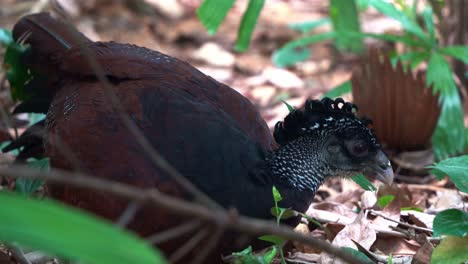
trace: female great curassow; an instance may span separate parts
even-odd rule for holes
[[[157,52],[132,45],[109,42],[93,42],[46,13],[25,16],[13,28],[14,39],[24,39],[30,48],[23,58],[25,63],[36,75],[26,88],[31,97],[16,108],[15,112],[42,112],[47,114],[45,122],[38,124],[33,129],[45,128],[42,139],[28,132],[10,145],[7,150],[24,146],[21,158],[42,155],[49,156],[52,167],[71,170],[77,167],[96,176],[145,188],[155,188],[172,195],[190,199],[189,195],[170,177],[151,162],[121,120],[114,107],[109,105],[102,85],[88,65],[82,46],[92,53],[94,58],[102,67],[124,109],[156,149],[183,175],[215,201],[226,208],[235,207],[241,214],[261,218],[271,218],[270,210],[273,205],[272,186],[276,186],[282,195],[281,205],[304,213],[310,204],[318,187],[329,177],[354,175],[362,172],[385,182],[391,181],[393,176],[389,161],[382,151],[372,131],[367,127],[369,122],[354,116],[352,104],[329,99],[307,101],[303,109],[291,112],[283,121],[277,123],[274,133],[277,147],[265,123],[253,105],[239,93],[203,74],[187,63]],[[67,186],[48,185],[52,197],[71,205],[82,208],[110,219],[116,219],[129,203],[103,193],[97,193]],[[128,226],[144,237],[179,224],[184,220],[163,210],[157,211],[143,209]],[[182,243],[178,242],[159,245],[168,255]],[[228,253],[235,248],[234,243],[220,243],[218,252]],[[299,223],[296,219],[288,223],[295,225]],[[72,153],[75,161],[69,160]]]

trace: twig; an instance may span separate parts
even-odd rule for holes
[[[421,227],[413,225],[403,222],[392,219],[388,217],[373,210],[367,210],[371,213],[377,216],[379,216],[383,218],[392,222],[397,223],[403,226],[417,230],[421,231],[428,232],[432,233],[434,231],[428,228]]]
[[[99,178],[89,176],[79,173],[72,173],[61,170],[53,169],[47,172],[32,169],[25,166],[20,166],[16,165],[9,168],[0,168],[0,175],[16,178],[41,178],[52,182],[66,184],[109,193],[135,201],[148,202],[147,204],[156,208],[164,208],[177,214],[195,217],[201,220],[209,221],[221,227],[235,230],[244,233],[252,235],[257,235],[270,234],[279,236],[311,246],[336,256],[350,263],[360,264],[360,260],[354,256],[324,241],[295,232],[290,227],[280,224],[278,227],[275,222],[257,219],[252,217],[240,216],[235,217],[230,213],[224,209],[209,208],[198,204],[171,197],[154,189],[144,190],[128,185]]]
[[[147,240],[152,244],[156,245],[172,239],[183,235],[192,231],[199,227],[202,223],[197,219],[177,226],[158,233],[151,236],[146,239]]]
[[[184,244],[173,253],[169,258],[169,262],[171,263],[175,263],[182,259],[185,256],[193,249],[197,246],[202,239],[207,235],[209,231],[209,227],[207,227],[197,232],[197,234],[192,237]]]
[[[134,202],[130,202],[127,207],[121,215],[116,222],[116,225],[122,227],[124,227],[128,225],[133,219],[138,211],[141,207],[141,203],[133,201]]]
[[[204,263],[204,261],[216,246],[221,238],[224,231],[224,229],[220,227],[217,227],[214,234],[212,235],[210,239],[201,251],[197,253],[197,255],[192,264],[199,264]]]

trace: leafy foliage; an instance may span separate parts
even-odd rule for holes
[[[463,237],[468,235],[468,213],[460,210],[454,209],[448,209],[437,214],[436,218],[434,220],[433,226],[434,236],[448,235],[455,236]]]
[[[343,251],[347,252],[356,257],[364,264],[369,264],[374,262],[368,258],[365,254],[353,248],[349,247],[342,247]]]
[[[273,247],[264,254],[260,256],[257,256],[253,254],[251,245],[241,252],[233,253],[233,255],[235,258],[234,263],[237,264],[267,264],[272,263],[273,259],[276,255],[277,251],[276,247]]]
[[[234,4],[235,0],[204,0],[201,6],[198,8],[197,13],[199,19],[206,28],[209,34],[215,34],[219,26],[223,21],[227,14]],[[238,33],[238,37],[234,48],[238,51],[243,51],[247,50],[252,34],[261,11],[264,5],[265,0],[249,0],[249,4],[242,18]]]
[[[338,49],[343,50],[349,50],[356,53],[359,53],[363,51],[363,43],[361,39],[355,40],[351,40],[347,34],[341,34],[344,32],[353,32],[360,33],[360,26],[358,12],[356,2],[352,1],[330,0],[329,12],[332,22],[335,33],[336,31],[335,45]]]
[[[18,178],[15,182],[15,190],[21,194],[30,195],[32,194],[43,185],[44,181],[43,179],[35,178],[37,179],[25,178]],[[28,159],[28,166],[41,170],[43,170],[48,171],[50,167],[49,160],[49,158],[38,159],[30,158],[32,159]]]
[[[468,193],[468,155],[463,155],[465,156],[456,157],[443,160],[431,167],[432,169],[432,173],[436,175],[440,179],[442,179],[446,173],[449,177],[462,192]]]
[[[14,241],[22,245],[40,249],[59,256],[86,263],[112,264],[117,263],[166,263],[162,256],[149,245],[129,233],[115,227],[110,223],[78,210],[66,207],[53,201],[41,201],[27,198],[22,196],[4,192],[0,192],[0,203],[4,205],[0,211],[0,241]]]
[[[441,241],[441,243],[436,247],[432,253],[431,262],[433,264],[461,263],[464,263],[468,258],[468,251],[466,245],[468,245],[468,236],[462,237],[455,237],[449,236]]]
[[[352,180],[356,183],[362,188],[367,191],[376,191],[377,189],[373,184],[369,182],[370,181],[366,179],[363,174],[358,174],[354,176],[353,175]]]
[[[11,32],[5,29],[0,28],[0,42],[6,49],[3,62],[3,68],[5,69],[6,75],[11,87],[11,95],[14,100],[23,100],[29,97],[25,87],[33,78],[33,74],[30,70],[25,64],[21,62],[21,57],[23,53],[27,51],[28,47],[15,42],[14,41]]]

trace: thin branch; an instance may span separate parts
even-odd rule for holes
[[[348,253],[324,241],[295,232],[288,226],[282,225],[277,226],[275,222],[243,216],[236,216],[229,211],[222,209],[210,208],[196,203],[190,202],[169,196],[154,189],[144,190],[128,185],[99,178],[89,176],[79,173],[72,173],[61,170],[53,169],[47,172],[32,169],[25,166],[13,166],[9,168],[0,168],[0,175],[16,178],[40,178],[52,182],[72,185],[76,187],[81,187],[101,192],[105,192],[134,201],[147,202],[148,205],[157,208],[164,208],[176,214],[195,217],[201,220],[209,221],[223,228],[230,229],[256,236],[260,235],[269,234],[280,236],[287,239],[296,241],[324,251],[332,255],[334,255],[350,263],[360,264],[360,260]]]
[[[198,243],[204,239],[207,235],[209,231],[209,230],[208,226],[198,232],[185,243],[174,252],[169,258],[169,262],[171,263],[175,263],[182,259],[185,256],[196,247]]]
[[[127,207],[121,215],[117,220],[115,224],[120,227],[124,227],[128,225],[134,218],[139,209],[141,209],[141,203],[133,201],[129,203]]]
[[[201,224],[200,220],[196,219],[191,221],[166,230],[162,232],[157,233],[151,236],[146,239],[147,240],[152,244],[153,244],[157,245],[188,233],[198,228]]]
[[[433,231],[432,229],[421,227],[413,225],[403,222],[392,219],[388,217],[373,210],[369,210],[369,212],[377,216],[379,216],[383,218],[392,222],[397,223],[403,226],[417,230],[421,231],[428,232],[432,233]]]
[[[205,244],[203,249],[202,249],[198,252],[196,257],[192,263],[193,264],[202,264],[208,256],[213,250],[216,246],[221,238],[223,233],[224,233],[224,229],[220,227],[217,227],[214,233],[211,237],[209,241]]]

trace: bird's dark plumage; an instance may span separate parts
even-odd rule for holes
[[[366,121],[356,117],[353,112],[354,106],[339,99],[309,100],[303,109],[295,110],[276,126],[274,134],[278,147],[260,115],[248,100],[234,90],[201,73],[187,63],[161,53],[132,45],[109,42],[92,42],[62,22],[52,18],[47,14],[36,14],[22,18],[16,25],[13,32],[16,40],[27,34],[26,43],[31,46],[23,61],[37,74],[27,88],[33,96],[20,106],[20,111],[46,112],[44,143],[45,155],[49,157],[53,167],[70,170],[78,168],[95,176],[130,184],[143,188],[157,188],[166,193],[188,199],[192,198],[162,170],[155,166],[141,149],[134,137],[123,123],[116,109],[108,101],[103,87],[88,64],[84,50],[89,50],[112,84],[112,88],[127,113],[151,143],[178,171],[219,204],[227,208],[234,207],[242,214],[262,218],[271,218],[270,210],[273,205],[272,187],[276,186],[284,198],[280,204],[305,213],[318,187],[328,177],[347,176],[360,172],[375,172],[379,175],[388,174],[389,164]],[[73,206],[80,207],[110,219],[116,219],[126,207],[127,202],[108,195],[62,185],[49,185],[51,196]],[[182,219],[166,211],[142,210],[128,226],[144,237],[181,223]],[[180,246],[180,242],[161,246],[168,253]],[[226,253],[234,249],[234,243],[219,246],[218,250]],[[21,146],[21,142],[39,143],[20,139],[11,148]],[[74,155],[75,164],[69,156]],[[289,224],[298,224],[296,219]]]

